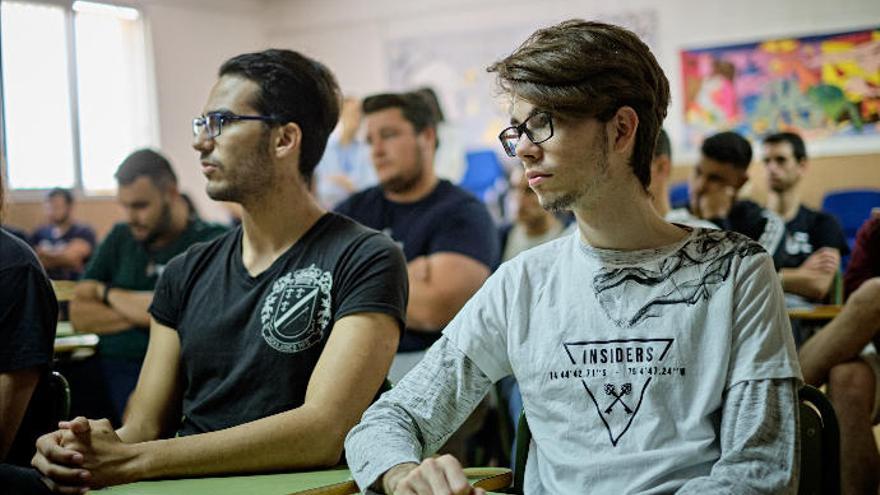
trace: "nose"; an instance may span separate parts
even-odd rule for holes
[[[531,141],[524,132],[517,142],[515,149],[515,155],[524,161],[533,161],[537,160],[542,152],[542,148]]]
[[[203,126],[198,134],[193,136],[192,146],[196,151],[203,152],[210,151],[213,147],[215,142],[213,138],[209,138],[206,131]]]

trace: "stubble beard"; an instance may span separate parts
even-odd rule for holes
[[[608,168],[608,147],[603,135],[600,133],[596,135],[594,143],[599,147],[596,159],[596,172],[583,189],[565,193],[557,197],[545,199],[539,195],[541,201],[541,205],[545,210],[555,213],[566,211],[571,211],[586,198],[590,199],[594,196],[593,192],[597,189],[599,182],[605,180]]]
[[[206,191],[211,200],[233,202],[240,204],[255,196],[267,193],[273,179],[268,148],[269,133],[267,129],[250,152],[245,154],[243,158],[235,164],[234,172],[224,177],[222,182],[207,182]],[[223,163],[220,163],[220,172],[228,171]]]
[[[382,182],[381,186],[384,192],[399,194],[405,193],[413,189],[422,179],[424,175],[424,161],[418,152],[414,158],[415,162],[414,172],[410,175],[406,175],[405,171]]]

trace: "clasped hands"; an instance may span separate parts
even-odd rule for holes
[[[84,417],[78,417],[71,421],[63,421],[59,423],[59,430],[41,436],[36,443],[36,453],[32,460],[32,465],[40,472],[47,487],[55,493],[68,494],[84,493],[90,489],[133,481],[130,476],[137,451],[133,445],[124,443],[115,432],[109,420],[89,420]]]

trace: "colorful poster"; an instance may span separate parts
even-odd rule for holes
[[[754,139],[771,132],[789,130],[797,132],[810,141],[856,136],[880,140],[880,27],[871,29],[842,33],[772,40],[738,45],[686,50],[681,51],[687,147],[697,148],[705,136],[724,130],[734,130]]]

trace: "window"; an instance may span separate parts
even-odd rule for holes
[[[141,15],[135,9],[91,2],[37,1],[0,1],[0,45],[2,49],[3,142],[9,189],[46,189],[58,186],[78,189],[91,194],[110,194],[115,188],[114,171],[126,155],[137,148],[157,145],[153,100],[148,82],[147,51]]]

